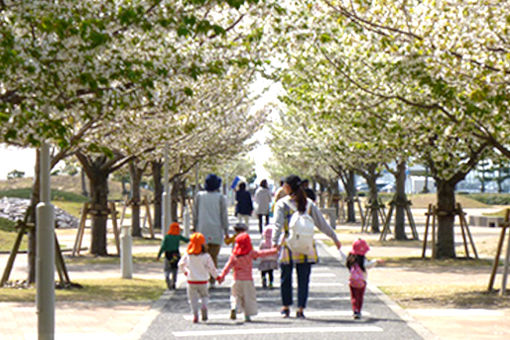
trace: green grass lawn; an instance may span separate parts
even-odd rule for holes
[[[83,280],[72,281],[79,284],[84,288],[56,289],[56,301],[96,301],[100,302],[115,301],[154,301],[158,299],[165,290],[165,284],[164,280],[148,279],[125,279],[107,278],[109,279]],[[0,288],[0,302],[30,302],[35,301],[36,288],[28,288],[24,289],[16,288]]]
[[[61,201],[51,201],[54,206],[59,208],[65,211],[75,217],[79,219],[81,218],[81,210],[83,206],[83,203],[79,202]]]
[[[405,308],[424,308],[428,307],[465,308],[488,308],[493,309],[510,307],[510,295],[500,296],[497,291],[492,292],[488,292],[486,286],[465,284],[465,282],[455,284],[415,285],[383,286],[379,287],[383,292],[400,305]]]
[[[13,227],[15,226],[15,222],[2,218],[0,218],[0,251],[4,252],[7,251],[11,251],[17,236],[17,230]],[[23,238],[20,248],[21,251],[25,251],[27,248],[27,239],[26,234]]]
[[[81,265],[85,266],[93,264],[120,264],[120,257],[115,255],[109,256],[98,257],[90,255],[85,255],[81,256],[74,257],[70,256],[66,256],[65,259],[66,263],[72,265]],[[133,263],[154,263],[159,262],[156,260],[157,252],[153,253],[139,253],[133,254]]]

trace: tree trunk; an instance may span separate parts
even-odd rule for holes
[[[454,215],[455,205],[455,190],[456,182],[438,179],[436,177],[437,193],[438,221],[437,243],[434,245],[436,248],[436,254],[437,258],[455,258],[454,227],[455,213]]]
[[[371,210],[371,216],[367,216],[366,218],[370,218],[372,222],[371,223],[371,231],[374,233],[379,233],[380,231],[379,225],[379,220],[378,209],[376,208],[379,204],[378,199],[378,192],[377,188],[376,181],[378,177],[377,175],[372,175],[365,178],[369,189],[369,204],[373,207]]]
[[[428,188],[429,171],[429,169],[427,165],[425,168],[425,177],[424,186],[421,193],[428,193],[430,192]]]
[[[339,192],[338,182],[336,178],[335,179],[329,180],[328,187],[331,191],[331,199],[328,208],[334,208],[335,210],[335,216],[339,217],[339,202],[341,198],[340,191]]]
[[[102,170],[100,165],[94,164],[95,166],[87,170],[90,190],[92,224],[90,253],[99,256],[107,256],[107,231],[108,209],[108,183],[109,171]]]
[[[396,191],[394,199],[395,203],[395,222],[394,235],[395,239],[400,240],[406,240],[407,238],[405,231],[405,209],[407,202],[407,197],[405,192],[406,170],[406,161],[402,161],[397,164],[397,172],[395,176],[396,187]]]
[[[84,171],[82,167],[80,172],[81,180],[81,194],[86,197],[88,197],[88,193],[86,183],[86,176]]]
[[[345,188],[347,196],[347,222],[356,222],[355,205],[354,199],[356,192],[356,188],[355,184],[356,184],[354,171],[350,170],[352,171],[348,171],[347,180]]]
[[[172,181],[171,190],[171,210],[172,222],[177,221],[178,221],[178,204],[180,196],[181,181],[177,178]]]
[[[131,188],[131,194],[132,224],[131,235],[134,237],[142,237],[142,232],[140,222],[140,211],[141,199],[140,186],[141,180],[144,170],[136,166],[136,162],[133,160],[129,162],[129,168]]]
[[[154,184],[154,217],[153,221],[155,229],[161,229],[162,221],[161,222],[162,216],[162,200],[163,188],[161,171],[163,165],[161,161],[152,161],[151,163],[153,180]]]
[[[319,204],[320,208],[325,208],[325,204],[324,193],[325,189],[323,184],[322,181],[319,184],[320,188],[319,199]]]
[[[187,184],[185,179],[184,178],[181,182],[180,199],[181,204],[180,215],[181,218],[184,218],[184,210],[187,204],[186,200],[187,196]]]
[[[126,196],[130,195],[130,193],[127,189],[126,186],[126,182],[122,176],[121,181],[121,186],[122,190],[121,194],[123,197]],[[129,198],[131,198],[130,196]]]

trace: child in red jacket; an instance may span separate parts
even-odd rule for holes
[[[252,275],[253,259],[260,257],[270,256],[278,253],[276,248],[258,251],[253,249],[250,237],[247,233],[243,232],[236,237],[233,252],[218,278],[220,284],[233,267],[233,272],[234,281],[231,288],[231,311],[230,318],[236,320],[237,305],[243,309],[245,316],[245,321],[250,322],[252,316],[257,314],[256,292]]]

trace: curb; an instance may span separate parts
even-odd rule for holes
[[[168,300],[173,295],[174,291],[165,290],[161,297],[153,303],[150,309],[137,323],[131,332],[123,339],[128,340],[139,340],[142,336],[148,329],[156,317],[160,314]]]
[[[413,318],[408,312],[392,300],[383,292],[375,285],[368,284],[367,287],[369,291],[382,301],[399,317],[411,328],[420,336],[425,339],[440,340],[441,338],[434,334],[428,329],[420,323]],[[330,255],[335,258],[339,257],[338,250],[334,247],[325,245],[321,240],[317,240],[328,253]]]
[[[368,284],[367,288],[372,293],[385,303],[385,304],[419,335],[425,339],[432,339],[437,340],[442,339],[434,334],[428,329],[420,323],[413,318],[408,312],[392,300],[383,292],[375,285]]]

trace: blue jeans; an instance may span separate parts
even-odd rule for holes
[[[309,288],[309,281],[311,270],[311,263],[297,263],[295,265],[297,273],[298,285],[298,308],[305,308],[308,296]],[[280,286],[282,302],[282,306],[288,306],[292,305],[292,272],[293,264],[280,264],[281,274],[281,282]]]

